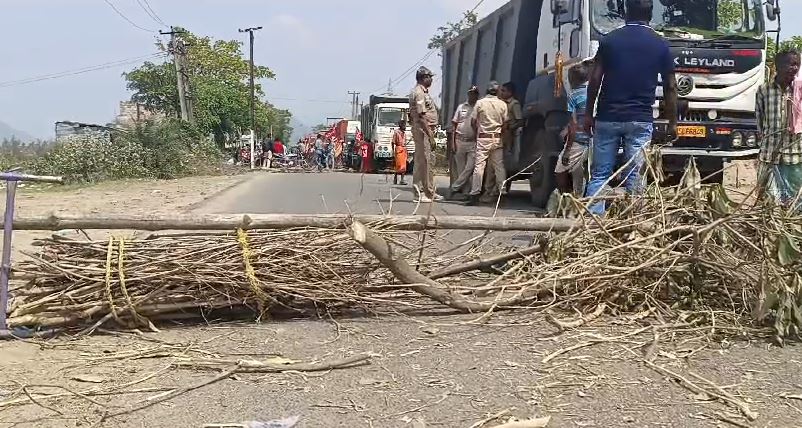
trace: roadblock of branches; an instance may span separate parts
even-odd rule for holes
[[[751,202],[735,204],[721,187],[695,185],[671,189],[651,188],[640,198],[612,197],[608,217],[602,220],[587,215],[587,201],[564,198],[553,219],[541,219],[525,233],[533,241],[526,247],[510,245],[509,230],[528,228],[499,218],[497,230],[478,230],[475,221],[461,229],[458,221],[431,217],[412,229],[391,216],[376,218],[345,217],[335,222],[291,221],[288,228],[255,229],[242,227],[232,232],[163,233],[136,239],[117,235],[102,241],[68,239],[57,235],[38,242],[40,250],[14,269],[15,286],[8,320],[12,327],[76,329],[88,333],[100,328],[157,328],[157,321],[187,318],[242,316],[260,319],[279,315],[334,316],[348,312],[379,313],[383,310],[452,311],[475,313],[481,318],[503,310],[526,311],[545,318],[560,328],[578,327],[599,317],[650,316],[675,325],[712,326],[721,333],[772,335],[781,340],[797,336],[802,323],[802,244],[802,216],[775,205]],[[64,228],[88,223],[52,220]]]

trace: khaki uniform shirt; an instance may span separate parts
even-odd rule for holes
[[[475,119],[478,125],[478,134],[484,134],[501,134],[502,126],[508,119],[508,107],[507,103],[496,96],[489,95],[484,98],[480,99],[475,106],[472,115],[472,120]],[[483,137],[481,135],[477,135],[478,139]]]
[[[433,127],[439,123],[438,111],[433,99],[429,93],[429,90],[422,85],[417,84],[410,95],[410,113],[413,126],[423,126],[424,124]],[[423,121],[421,123],[421,114],[424,114]]]
[[[452,122],[457,123],[455,131],[460,141],[475,141],[475,133],[471,122],[471,118],[474,107],[466,102],[460,105],[455,112]]]
[[[521,122],[523,118],[521,103],[516,98],[511,98],[508,102],[508,115],[507,126],[502,136],[505,146],[511,146],[516,136]]]

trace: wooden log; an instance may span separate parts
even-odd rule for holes
[[[575,220],[565,219],[522,217],[440,216],[406,216],[323,214],[239,214],[237,215],[204,215],[194,216],[182,215],[160,216],[105,216],[101,217],[79,216],[59,216],[55,215],[34,217],[16,218],[13,224],[15,230],[61,230],[126,229],[150,231],[175,230],[225,230],[232,231],[240,228],[248,230],[263,229],[318,228],[325,229],[345,229],[353,220],[365,224],[380,223],[384,226],[402,230],[423,230],[428,229],[514,231],[549,232],[566,232],[572,228],[593,226],[583,226]]]
[[[356,220],[349,229],[349,233],[352,238],[375,257],[394,274],[397,279],[414,291],[430,298],[440,303],[461,311],[471,313],[485,312],[495,309],[504,309],[519,306],[536,298],[540,295],[549,292],[535,287],[521,291],[512,297],[504,299],[480,300],[471,300],[450,292],[442,285],[417,271],[408,264],[402,255],[398,252],[383,238]]]

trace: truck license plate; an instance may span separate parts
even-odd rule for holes
[[[678,137],[695,138],[706,138],[706,127],[702,126],[679,126],[677,129]]]

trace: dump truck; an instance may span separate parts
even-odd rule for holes
[[[392,145],[392,137],[401,119],[405,119],[409,124],[409,99],[405,97],[381,96],[371,95],[369,104],[364,106],[361,113],[361,128],[365,139],[374,143],[374,164],[377,170],[384,170],[391,166],[394,158],[394,151]],[[411,132],[411,128],[408,124],[406,135],[406,147],[408,151],[408,170],[411,170],[415,150]]]
[[[450,119],[457,106],[467,98],[467,91],[473,84],[485,89],[489,81],[512,82],[517,86],[526,121],[523,131],[513,147],[504,154],[509,177],[519,173],[518,178],[530,180],[532,203],[543,208],[555,186],[554,169],[563,143],[559,134],[569,121],[566,91],[571,89],[566,77],[562,78],[563,90],[555,91],[559,51],[564,76],[570,67],[595,56],[600,40],[608,33],[625,24],[625,0],[512,0],[446,45],[443,50],[442,75],[443,128],[451,128]],[[662,146],[662,166],[668,174],[676,176],[684,169],[689,158],[694,157],[703,176],[720,179],[724,163],[732,160],[753,158],[757,155],[759,143],[755,114],[755,95],[766,76],[766,21],[779,20],[779,0],[654,0],[654,17],[650,25],[669,42],[674,57],[679,101],[678,139]],[[662,94],[662,88],[658,87],[653,112],[655,120],[655,143],[665,142],[667,124]]]

